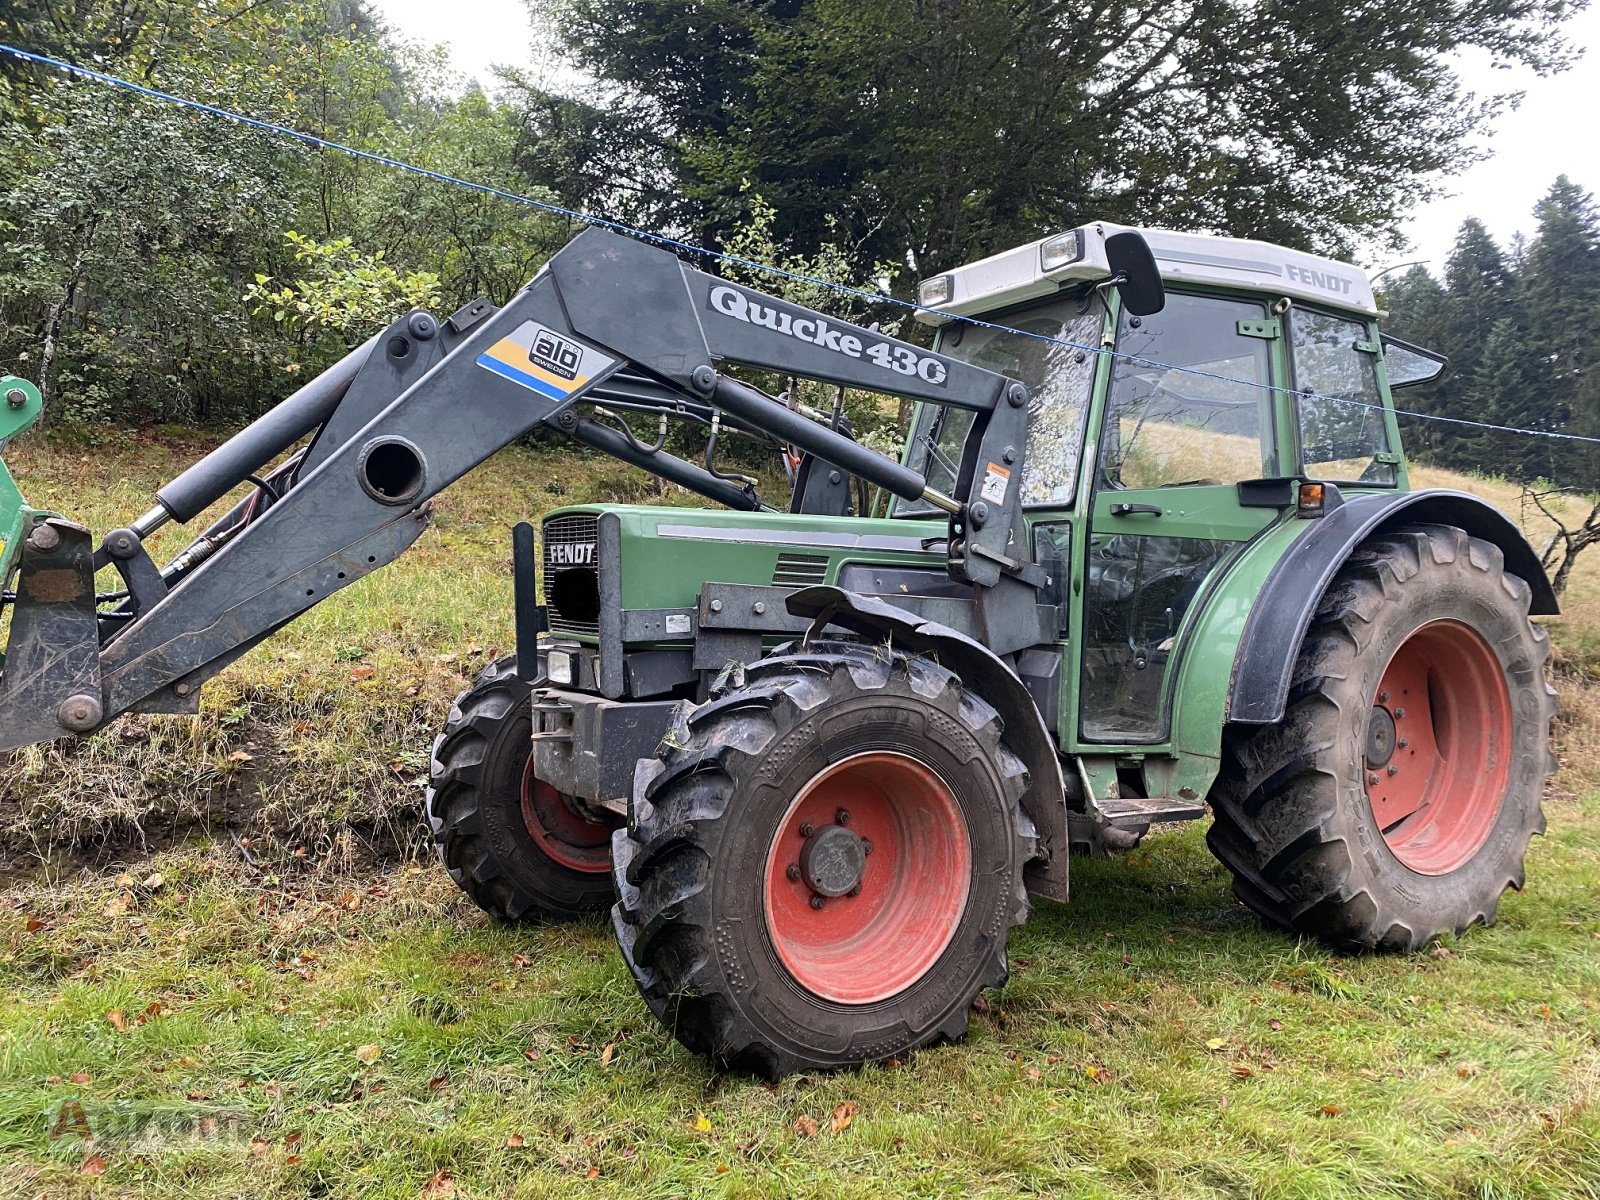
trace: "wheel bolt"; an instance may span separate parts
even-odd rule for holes
[[[1379,777],[1375,774],[1368,773],[1367,782],[1369,786],[1377,785],[1379,782]]]
[[[1398,775],[1400,769],[1396,766],[1391,764],[1387,769],[1388,775],[1393,776]]]
[[[873,844],[868,840],[862,838],[863,853],[866,855],[870,855],[873,850]]]
[[[1387,692],[1381,692],[1378,696],[1379,702],[1386,704],[1390,699],[1390,694]]]
[[[1409,744],[1408,739],[1400,738],[1397,743],[1397,749],[1406,749]]]
[[[814,910],[823,910],[825,903],[824,897],[818,895],[813,895],[810,899],[810,907]]]
[[[803,822],[799,827],[799,835],[803,838],[809,838],[814,831],[813,825],[809,822]]]
[[[1406,714],[1406,710],[1402,707],[1397,707],[1394,711],[1394,717],[1397,719],[1403,718]]]
[[[852,887],[848,894],[851,896],[858,896],[862,890],[859,882],[853,887]]]
[[[801,870],[798,864],[790,864],[786,870],[786,876],[791,881],[798,881],[801,876]]]
[[[842,826],[849,824],[851,818],[847,810],[841,809],[836,812],[836,823]]]

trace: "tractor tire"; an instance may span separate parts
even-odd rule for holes
[[[440,856],[455,882],[488,914],[506,922],[567,920],[601,913],[611,901],[609,838],[620,822],[595,822],[568,798],[532,775],[532,695],[535,687],[517,676],[514,656],[491,663],[452,706],[446,726],[433,745],[426,810]]]
[[[1210,799],[1214,814],[1207,844],[1232,874],[1235,896],[1271,923],[1340,946],[1416,952],[1436,936],[1492,922],[1503,890],[1523,887],[1525,849],[1545,825],[1540,803],[1546,778],[1557,766],[1549,741],[1556,696],[1546,679],[1547,635],[1528,619],[1531,591],[1523,580],[1504,571],[1501,550],[1448,525],[1413,525],[1382,534],[1358,548],[1334,579],[1317,608],[1295,667],[1285,717],[1275,726],[1229,726],[1224,732],[1221,770]]]
[[[1035,829],[1020,805],[1030,779],[1022,761],[1005,746],[997,712],[937,663],[859,644],[830,642],[752,664],[707,703],[684,711],[657,759],[639,764],[630,827],[615,834],[613,849],[618,900],[612,915],[621,950],[647,1003],[684,1046],[722,1066],[775,1078],[801,1071],[846,1068],[894,1057],[937,1040],[964,1037],[970,1007],[982,989],[1005,983],[1007,934],[1029,914],[1022,867],[1035,851]]]

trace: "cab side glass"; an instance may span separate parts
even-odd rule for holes
[[[1261,303],[1216,297],[1168,293],[1164,310],[1148,318],[1124,313],[1119,330],[1110,396],[1101,440],[1100,479],[1102,486],[1127,489],[1227,484],[1263,476],[1264,434],[1270,429],[1269,342],[1241,333],[1240,322],[1262,322],[1268,314]]]
[[[1387,459],[1390,447],[1376,372],[1376,348],[1370,341],[1365,321],[1298,308],[1290,312],[1289,321],[1301,450],[1301,471],[1309,478],[1334,482],[1390,486],[1396,482],[1396,465]]]

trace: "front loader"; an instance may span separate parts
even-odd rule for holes
[[[1438,375],[1442,359],[1378,334],[1371,288],[1351,267],[1261,243],[1089,224],[924,282],[919,317],[940,330],[932,351],[691,269],[668,252],[594,229],[579,235],[502,309],[477,301],[444,320],[411,312],[157,492],[151,511],[100,539],[61,516],[28,508],[0,465],[0,570],[11,633],[0,676],[0,749],[96,730],[125,712],[196,712],[201,685],[279,627],[400,555],[426,530],[431,498],[512,440],[545,427],[692,490],[720,507],[570,506],[512,530],[517,648],[457,700],[433,749],[427,812],[445,867],[481,907],[502,920],[569,918],[610,908],[620,948],[648,1006],[693,1051],[770,1075],[883,1060],[963,1031],[973,998],[1006,978],[1005,940],[1035,898],[1068,899],[1068,854],[1130,849],[1154,823],[1214,816],[1208,839],[1244,902],[1272,923],[1343,946],[1409,950],[1492,917],[1504,888],[1519,887],[1551,756],[1545,634],[1529,617],[1557,611],[1549,583],[1516,527],[1473,496],[1408,488],[1391,390]],[[898,397],[918,406],[900,463],[857,444],[842,418],[737,379],[736,367]],[[765,439],[798,464],[785,512],[714,459],[722,433]],[[246,483],[250,490],[170,562],[157,566],[144,543],[160,527],[191,522]],[[639,438],[626,416],[688,421],[710,431],[703,463]],[[0,444],[38,417],[32,384],[0,382]]]

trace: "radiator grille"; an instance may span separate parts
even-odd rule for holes
[[[828,560],[827,556],[798,553],[780,553],[772,578],[773,586],[804,587],[826,582]]]
[[[551,632],[598,636],[598,620],[578,620],[563,614],[551,599],[553,581],[558,573],[575,568],[598,569],[598,517],[590,514],[570,514],[549,519],[543,526],[542,550],[544,598],[549,610]]]

